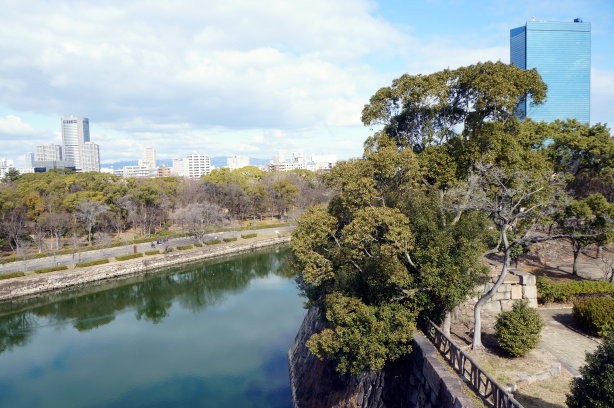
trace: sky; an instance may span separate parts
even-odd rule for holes
[[[52,143],[61,144],[60,117],[71,115],[89,117],[92,142],[99,143],[102,163],[141,159],[144,147],[154,147],[162,160],[198,153],[216,156],[237,154],[270,159],[279,150],[321,154],[336,154],[339,159],[361,156],[363,141],[374,131],[362,125],[359,114],[371,95],[404,73],[423,74],[489,60],[509,62],[509,29],[521,26],[534,15],[539,20],[570,21],[577,16],[592,24],[591,123],[614,123],[614,0],[493,0],[489,1],[467,0],[135,0],[0,0],[0,157],[13,158],[35,150],[36,145]]]

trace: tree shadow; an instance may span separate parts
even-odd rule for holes
[[[566,405],[560,405],[545,401],[537,397],[530,396],[522,393],[523,392],[514,392],[514,398],[519,402],[526,408],[566,408]]]

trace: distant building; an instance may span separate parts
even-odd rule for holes
[[[192,154],[187,156],[183,161],[184,169],[183,176],[189,178],[198,178],[204,175],[210,174],[212,169],[210,161],[210,157],[206,155]]]
[[[234,170],[249,166],[249,157],[239,156],[240,155],[236,155],[227,158],[227,166],[230,170]]]
[[[536,121],[550,122],[559,119],[575,119],[583,123],[590,123],[590,77],[591,55],[591,25],[578,18],[571,22],[537,21],[528,21],[525,26],[515,28],[510,31],[510,61],[521,69],[536,69],[548,87],[546,102],[540,105],[531,106],[531,101],[526,101],[520,107],[520,116],[531,118]]]
[[[89,172],[91,171],[96,172],[100,172],[100,159],[99,146],[92,142],[84,142],[80,147],[79,154],[81,167],[74,166],[79,170],[83,172]]]
[[[133,177],[140,178],[151,177],[152,173],[151,169],[147,166],[143,165],[137,165],[135,166],[127,166],[123,167],[123,171],[122,176],[125,177]]]
[[[63,160],[62,155],[62,147],[58,145],[52,144],[47,145],[36,146],[35,157],[35,161],[58,161]]]
[[[183,177],[184,175],[184,160],[182,159],[178,159],[178,158],[172,160],[171,175],[174,176],[179,177]]]
[[[170,177],[172,176],[171,169],[170,167],[167,167],[163,165],[162,165],[158,168],[157,169],[157,177]]]
[[[61,127],[63,146],[63,158],[74,162],[78,171],[83,170],[83,165],[81,155],[82,147],[85,143],[90,142],[89,121],[87,118],[83,118],[71,116],[69,117],[63,117],[61,120]]]
[[[265,171],[290,171],[300,169],[304,169],[312,171],[329,170],[336,165],[337,160],[335,155],[312,155],[309,161],[306,160],[302,152],[292,152],[290,160],[286,161],[282,153],[280,153],[270,161],[270,163],[265,166]]]
[[[33,163],[34,172],[46,172],[53,169],[67,169],[71,170],[76,171],[76,167],[72,161],[64,160],[35,160]]]
[[[147,147],[144,151],[144,157],[143,164],[147,166],[151,169],[155,169],[157,168],[156,159],[156,153],[155,149],[151,147]]]

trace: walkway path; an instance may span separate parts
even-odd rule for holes
[[[13,262],[6,264],[0,264],[0,274],[20,271],[29,270],[33,270],[58,265],[70,265],[78,262],[82,262],[128,254],[133,253],[133,243],[125,246],[88,251],[75,254],[73,259],[73,254],[61,255],[57,255],[54,260],[53,256],[37,259],[26,260],[24,266],[24,261]],[[205,240],[218,239],[233,237],[238,237],[242,234],[254,233],[263,234],[273,234],[277,231],[281,232],[293,230],[296,227],[293,226],[254,230],[246,230],[210,233],[206,236]],[[193,237],[184,237],[180,238],[171,238],[165,245],[174,247],[180,245],[192,244],[198,241]],[[156,248],[152,248],[151,243],[143,243],[141,244],[135,244],[138,252],[142,252],[153,249],[164,249],[163,245],[157,245]]]
[[[573,330],[573,319],[571,307],[560,306],[558,307],[545,307],[537,309],[545,321],[545,326],[542,332],[542,338],[539,348],[546,350],[556,357],[561,363],[572,375],[579,376],[579,368],[585,364],[585,352],[593,352],[599,344],[598,340],[592,338],[581,334]]]

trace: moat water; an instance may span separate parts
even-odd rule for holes
[[[285,269],[288,252],[286,248],[277,248],[176,268],[151,275],[81,289],[77,291],[45,296],[29,301],[0,305],[0,407],[132,407],[290,407],[291,403],[286,354],[305,314],[296,286]]]

